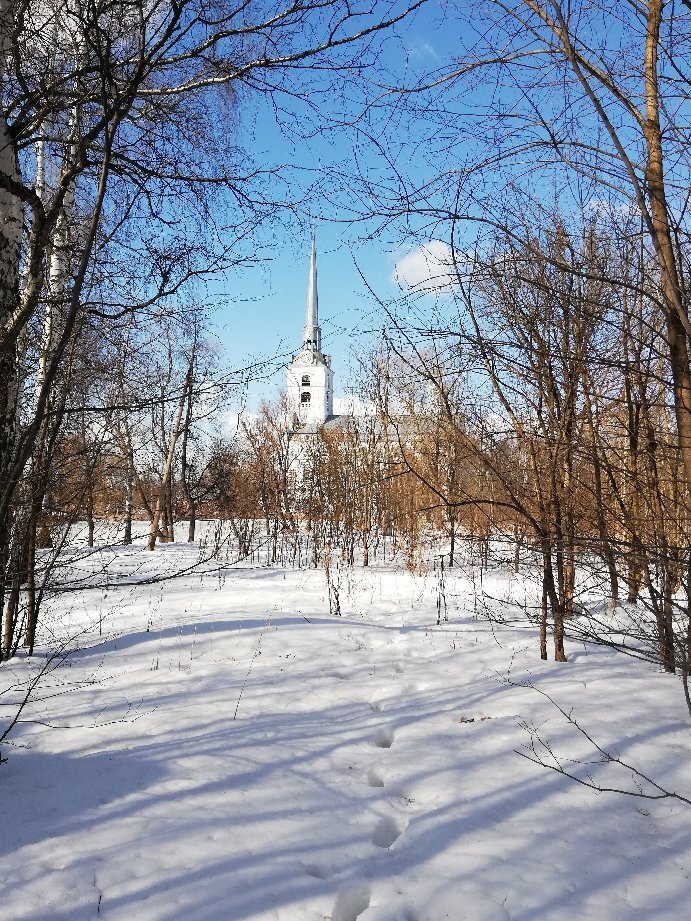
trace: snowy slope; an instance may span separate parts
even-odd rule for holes
[[[644,921],[690,918],[691,808],[675,800],[652,801],[591,791],[516,755],[535,726],[560,758],[593,759],[593,750],[581,736],[538,691],[505,682],[530,683],[570,710],[598,742],[672,790],[691,795],[689,725],[678,680],[603,649],[573,648],[567,665],[539,662],[532,628],[494,627],[474,612],[466,577],[449,575],[450,621],[436,626],[435,580],[392,569],[354,570],[341,585],[342,618],[329,617],[324,573],[255,567],[118,589],[118,578],[135,570],[138,578],[193,561],[196,550],[173,544],[147,555],[143,550],[111,551],[108,588],[52,602],[51,627],[59,636],[83,628],[78,650],[44,680],[15,731],[0,774],[3,796],[1,917],[15,921],[356,921],[557,921]],[[601,782],[636,790],[630,775],[614,764],[585,767]],[[40,662],[13,661],[0,672],[3,687],[26,677]]]

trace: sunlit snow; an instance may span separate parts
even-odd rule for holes
[[[548,693],[602,745],[669,789],[690,796],[689,723],[678,679],[603,648],[571,644],[566,665],[540,661],[533,626],[492,624],[474,601],[471,569],[447,573],[448,622],[437,625],[436,580],[388,562],[340,572],[342,617],[330,617],[323,570],[294,570],[249,563],[148,585],[146,578],[195,563],[200,549],[179,542],[147,554],[141,547],[105,549],[74,566],[86,576],[102,567],[104,586],[51,598],[39,657],[15,659],[2,668],[3,687],[22,681],[41,666],[47,643],[75,634],[73,653],[42,680],[3,752],[3,880],[0,916],[15,921],[444,921],[647,921],[689,917],[690,808],[681,802],[596,793],[519,756],[535,730],[576,773],[635,792],[635,779],[616,765],[597,763],[588,741],[534,687]],[[493,595],[530,592],[519,577],[499,569],[484,576],[484,589]],[[7,720],[20,693],[15,690],[2,696]]]

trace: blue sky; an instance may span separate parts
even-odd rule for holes
[[[216,312],[218,333],[226,353],[224,364],[232,368],[239,368],[258,361],[268,361],[266,372],[276,369],[272,377],[258,381],[250,387],[250,409],[264,396],[273,396],[284,384],[283,366],[289,359],[289,353],[300,349],[308,281],[310,242],[309,231],[305,229],[291,236],[287,233],[278,238],[269,259],[263,264],[239,271],[231,278],[219,280],[218,293],[224,296],[225,305]],[[359,266],[372,288],[384,297],[390,297],[398,288],[391,280],[394,263],[393,255],[380,244],[351,246],[342,225],[316,221],[320,324],[324,350],[331,354],[336,378],[336,394],[342,394],[350,381],[353,356],[370,347],[384,323],[384,317],[357,270]]]
[[[247,407],[254,410],[262,397],[275,396],[284,384],[283,366],[300,343],[307,286],[311,225],[317,232],[320,316],[324,349],[332,354],[337,397],[356,382],[351,371],[356,359],[374,345],[387,317],[376,300],[393,301],[402,293],[392,276],[397,262],[419,246],[437,246],[434,256],[442,255],[450,233],[446,211],[469,164],[486,154],[492,164],[473,176],[470,196],[460,210],[484,217],[487,208],[520,208],[521,196],[558,200],[567,212],[590,194],[578,184],[554,184],[560,162],[540,163],[541,152],[521,155],[523,142],[530,147],[543,129],[531,102],[514,81],[515,74],[477,73],[457,85],[445,84],[437,94],[389,97],[401,105],[363,107],[363,99],[375,100],[380,91],[375,82],[326,86],[330,76],[307,70],[295,76],[294,94],[247,93],[234,100],[237,111],[234,142],[265,170],[279,168],[281,177],[269,182],[268,192],[278,200],[300,202],[290,213],[278,207],[252,242],[261,258],[252,268],[233,270],[214,284],[213,291],[225,304],[217,313],[219,334],[227,353],[225,367],[240,368],[265,360],[265,374],[250,386]],[[505,40],[501,34],[476,32],[483,23],[479,12],[430,0],[397,34],[385,37],[377,63],[381,85],[415,83],[418,75],[448,73],[454,60],[464,60],[465,48]],[[426,187],[419,200],[430,207],[428,215],[411,213],[378,227],[374,220],[348,223],[358,210],[367,212],[369,185],[398,196],[397,169],[411,187]],[[524,79],[535,83],[542,118],[563,122],[561,96],[542,84],[542,61],[535,60]],[[484,232],[465,223],[463,245],[472,246],[472,235]],[[420,258],[412,268],[413,280],[420,282]],[[339,120],[352,121],[358,128],[337,128]],[[422,315],[429,309],[425,299],[417,306]],[[576,112],[582,115],[576,87]]]
[[[394,230],[367,240],[371,226],[348,224],[349,192],[329,182],[333,167],[351,169],[357,144],[358,168],[371,176],[382,170],[381,159],[350,130],[324,130],[331,119],[338,119],[348,104],[353,112],[358,106],[351,93],[347,101],[320,92],[319,83],[311,83],[306,104],[295,98],[275,97],[283,109],[278,115],[270,100],[250,93],[240,101],[236,141],[262,168],[282,167],[286,179],[273,185],[278,197],[303,199],[296,213],[279,215],[265,225],[256,243],[262,259],[250,268],[232,270],[209,287],[222,306],[216,312],[217,332],[225,350],[223,365],[232,369],[267,360],[266,375],[249,386],[247,406],[252,411],[263,397],[274,397],[284,385],[283,365],[300,345],[307,290],[311,225],[316,228],[318,258],[319,302],[324,350],[332,354],[336,396],[344,394],[353,381],[354,356],[360,355],[375,343],[387,318],[367,288],[368,284],[385,302],[401,292],[392,277],[396,261],[412,248],[398,240]],[[432,65],[439,55],[430,38],[435,29],[431,21],[438,8],[433,4],[424,15],[418,15],[400,35],[386,40],[381,64],[389,73]],[[303,141],[292,128],[293,123],[311,136]],[[305,188],[316,183],[321,191],[305,197]],[[306,73],[306,81],[320,80]]]
[[[251,268],[231,271],[211,285],[212,294],[225,304],[217,313],[219,335],[226,349],[225,367],[237,368],[266,360],[266,377],[251,386],[247,408],[255,408],[261,396],[274,396],[284,383],[283,368],[291,352],[299,347],[307,287],[310,230],[317,229],[320,311],[324,348],[333,355],[337,396],[347,391],[353,358],[373,345],[386,318],[355,266],[382,300],[394,300],[400,291],[392,279],[395,263],[416,247],[450,239],[449,209],[472,217],[457,224],[456,246],[472,247],[474,233],[482,246],[482,219],[534,221],[543,202],[545,213],[577,214],[594,203],[617,208],[628,204],[628,179],[611,146],[601,159],[599,151],[609,143],[579,82],[544,52],[550,45],[533,44],[511,18],[494,26],[485,16],[497,7],[492,4],[467,5],[431,0],[396,35],[386,36],[377,60],[381,85],[413,83],[419,74],[449,74],[453,60],[465,62],[473,45],[493,59],[495,45],[530,54],[514,67],[483,70],[444,84],[432,95],[399,96],[400,106],[362,108],[363,99],[375,100],[380,90],[375,81],[326,86],[328,73],[304,70],[288,88],[298,92],[270,96],[248,90],[232,98],[236,113],[232,142],[264,169],[280,168],[281,176],[268,185],[276,200],[299,202],[291,212],[278,206],[250,243],[261,260]],[[347,223],[357,209],[367,211],[369,186],[390,191],[393,202],[399,192],[396,169],[419,191],[420,208],[379,229],[375,222]],[[603,31],[608,9],[581,26],[613,69],[629,53],[622,40],[640,41],[633,11],[624,4],[621,23]],[[569,170],[552,148],[553,130],[568,143],[573,131],[593,142],[578,152],[582,168]],[[630,116],[604,95],[621,134],[635,155],[640,138]],[[622,75],[623,85],[641,89],[640,73]],[[337,130],[338,116],[357,125],[357,130]],[[429,311],[427,300],[417,304],[421,315]]]

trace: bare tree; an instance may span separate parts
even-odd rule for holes
[[[56,385],[67,380],[69,363],[83,329],[116,330],[125,318],[176,296],[188,280],[228,264],[227,247],[242,252],[245,239],[261,219],[277,210],[260,169],[238,150],[227,156],[228,114],[253,93],[292,95],[312,72],[324,81],[355,77],[375,61],[377,34],[401,21],[410,11],[344,4],[340,2],[248,6],[220,3],[211,15],[206,5],[193,2],[141,4],[140,0],[110,0],[87,9],[69,0],[0,4],[0,61],[3,91],[0,118],[0,483],[0,608],[11,571],[13,554],[21,571],[14,521],[27,469],[41,444],[48,444],[45,419],[57,420]],[[233,202],[234,232],[223,246],[215,245],[212,200]],[[50,455],[43,453],[42,467],[50,468]],[[132,463],[127,478],[137,484]]]

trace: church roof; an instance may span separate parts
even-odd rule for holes
[[[315,436],[321,431],[328,433],[358,434],[361,438],[372,434],[376,437],[392,442],[399,440],[407,442],[416,436],[431,428],[431,420],[421,416],[405,415],[391,417],[385,420],[378,416],[366,415],[352,415],[342,414],[330,416],[323,424],[305,424],[294,430],[294,435],[303,436]]]
[[[310,269],[306,307],[305,329],[319,326],[318,311],[318,294],[317,275],[316,252],[316,239],[315,234],[313,231],[311,244]]]

